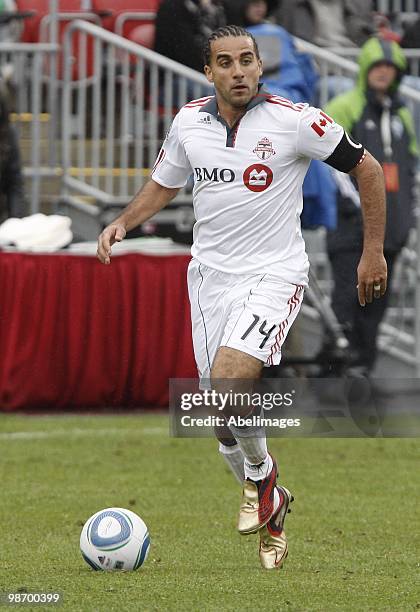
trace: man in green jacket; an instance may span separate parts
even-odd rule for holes
[[[412,117],[398,95],[400,81],[406,68],[406,60],[398,43],[371,37],[363,46],[359,58],[359,73],[356,88],[331,100],[325,110],[338,123],[358,142],[362,142],[368,151],[382,164],[385,178],[387,209],[387,224],[384,252],[388,267],[388,284],[392,279],[393,267],[396,257],[405,243],[410,229],[413,225],[413,192],[417,159],[417,147]],[[363,244],[362,217],[359,196],[354,182],[346,175],[336,172],[338,188],[338,222],[337,229],[328,233],[327,248],[331,263],[334,282],[332,306],[349,340],[355,363],[367,376],[373,370],[376,357],[376,339],[379,325],[384,315],[387,304],[387,297],[361,308],[357,300],[356,271]]]

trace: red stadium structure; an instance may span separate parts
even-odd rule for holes
[[[99,13],[104,12],[111,12],[110,16],[103,19],[102,25],[107,29],[150,48],[153,46],[154,38],[154,30],[153,23],[160,3],[159,0],[118,0],[114,3],[109,0],[94,0],[93,3],[94,10]]]

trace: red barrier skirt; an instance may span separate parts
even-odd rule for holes
[[[115,256],[110,266],[101,265],[95,257],[57,254],[48,255],[0,253],[0,410],[31,409],[80,409],[96,407],[162,407],[168,404],[168,378],[173,377],[197,377],[192,348],[190,312],[186,280],[186,272],[190,257],[186,255],[161,256],[137,254]]]

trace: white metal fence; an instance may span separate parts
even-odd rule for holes
[[[346,57],[342,57],[332,50],[321,48],[301,39],[295,38],[297,47],[300,51],[309,53],[315,60],[320,76],[320,83],[319,102],[321,106],[324,106],[330,98],[332,93],[337,94],[341,92],[339,90],[335,91],[331,90],[330,78],[345,77],[354,80],[358,72],[358,66],[356,62],[348,58],[347,55],[353,56],[353,60],[357,57],[358,50],[351,50],[351,52],[342,50]],[[420,108],[420,92],[413,88],[404,84],[400,86],[400,91],[413,114],[416,115]],[[413,57],[420,62],[420,50],[413,50]]]
[[[420,4],[419,0],[375,0],[373,3],[373,9],[378,12],[386,15],[395,21],[397,25],[401,25],[407,21],[411,21],[417,17],[420,11]]]
[[[57,124],[57,107],[53,93],[53,86],[54,80],[51,79],[50,68],[53,64],[59,50],[58,45],[46,43],[38,44],[12,43],[0,43],[0,69],[2,78],[8,81],[12,100],[13,120],[20,138],[27,137],[30,149],[28,153],[29,162],[24,169],[24,173],[30,180],[30,208],[32,212],[37,212],[39,208],[42,177],[56,173],[56,133],[54,128]],[[47,157],[42,158],[40,144],[43,138],[46,142]]]
[[[404,54],[407,59],[407,75],[419,77],[420,75],[420,49],[403,49]],[[351,47],[332,47],[327,50],[335,55],[341,56],[345,58],[349,59],[353,61],[357,61],[358,56],[360,52],[360,49]]]
[[[419,0],[375,0],[374,4],[376,9],[381,12],[387,14],[397,12],[418,12],[420,9],[420,5]]]
[[[90,227],[107,218],[109,209],[126,203],[146,179],[155,160],[162,141],[177,110],[192,98],[198,98],[209,92],[209,86],[205,76],[160,56],[154,52],[86,22],[76,21],[69,25],[64,41],[64,75],[62,108],[63,176],[62,200],[81,214],[81,222],[86,230],[85,214],[90,220]],[[79,36],[80,48],[86,50],[77,57],[72,56],[73,38]],[[159,215],[162,220],[168,213],[164,211]],[[177,201],[184,201],[181,194]],[[72,78],[75,72],[78,79]]]

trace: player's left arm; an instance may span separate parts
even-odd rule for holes
[[[348,173],[356,179],[358,185],[363,217],[363,224],[364,234],[362,255],[357,269],[358,281],[358,292],[359,302],[363,307],[366,302],[370,303],[373,297],[378,298],[384,295],[387,287],[387,265],[383,253],[383,249],[386,218],[386,207],[384,177],[381,165],[371,154],[365,151],[365,157]]]
[[[359,302],[361,306],[383,296],[387,286],[387,267],[383,252],[386,217],[385,187],[382,166],[361,144],[356,142],[344,132],[341,139],[331,155],[324,161],[336,169],[349,174],[357,180],[363,219],[363,249],[357,272],[358,281],[357,285]],[[339,128],[338,124],[334,124]]]
[[[337,170],[350,174],[355,178],[358,184],[362,210],[364,235],[363,250],[357,272],[358,280],[358,296],[360,304],[364,306],[375,298],[379,298],[386,292],[387,278],[387,267],[383,252],[386,216],[385,189],[382,167],[377,160],[364,149],[363,145],[350,138],[341,125],[337,124],[332,118],[321,110],[313,107],[307,107],[301,112],[297,134],[297,153],[321,160]]]

